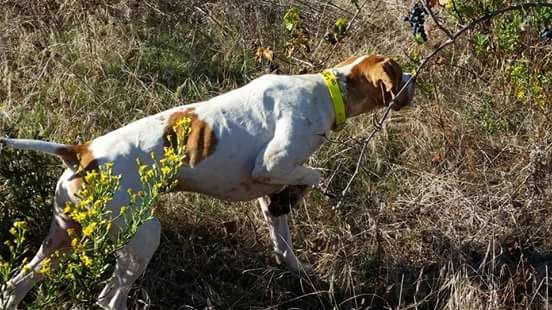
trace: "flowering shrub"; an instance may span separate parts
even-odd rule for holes
[[[4,241],[4,245],[9,248],[10,257],[6,259],[0,256],[0,278],[2,279],[2,283],[6,283],[9,279],[12,273],[11,272],[15,263],[28,251],[27,247],[25,245],[25,236],[27,228],[27,223],[24,221],[18,221],[20,220],[14,222],[13,226],[10,228],[9,232],[13,237],[13,241],[9,240]],[[26,260],[23,261],[26,263]]]
[[[152,152],[153,165],[149,166],[137,161],[142,188],[138,193],[128,188],[129,204],[120,207],[118,214],[114,214],[109,207],[115,193],[119,192],[121,175],[113,175],[113,163],[108,163],[84,175],[82,187],[77,195],[80,200],[76,203],[68,202],[63,211],[81,225],[81,231],[70,228],[67,232],[71,239],[72,250],[63,252],[57,251],[42,262],[39,272],[46,276],[46,281],[41,284],[34,305],[40,308],[54,303],[58,298],[56,293],[61,289],[75,302],[89,302],[96,297],[97,290],[109,271],[116,254],[134,235],[141,224],[153,218],[155,210],[154,206],[161,194],[168,191],[176,185],[175,175],[184,163],[185,154],[184,141],[190,132],[190,119],[182,118],[173,129],[177,134],[176,141],[170,141],[170,146],[164,148],[163,157],[159,161]],[[0,256],[0,275],[4,284],[21,268],[30,272],[26,257],[21,267],[16,267],[16,262],[28,252],[25,244],[26,222],[16,220],[9,232],[14,238],[5,242],[11,256],[6,259]],[[111,226],[114,221],[125,224],[117,229]],[[54,257],[62,268],[56,268],[52,262]],[[0,304],[0,310],[7,306]]]
[[[532,71],[529,62],[525,57],[511,62],[509,67],[510,77],[513,83],[516,99],[524,103],[533,104],[542,109],[546,108],[546,101],[547,103],[545,88],[550,83],[549,76],[542,75],[537,72]]]

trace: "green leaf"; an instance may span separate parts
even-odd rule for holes
[[[291,7],[285,14],[283,18],[284,23],[285,27],[288,31],[292,31],[292,30],[300,21],[300,17],[297,8],[293,7]]]
[[[473,38],[475,49],[478,54],[484,54],[489,51],[490,47],[490,39],[489,35],[487,35],[478,33],[476,34],[475,34]]]
[[[338,18],[335,23],[334,30],[335,34],[339,37],[340,37],[344,36],[347,28],[348,22],[349,21],[345,18]]]
[[[414,39],[418,44],[423,44],[425,41],[421,34],[420,33],[416,33]]]

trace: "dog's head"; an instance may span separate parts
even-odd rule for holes
[[[403,72],[399,64],[392,59],[378,55],[373,55],[369,56],[352,57],[337,65],[336,69],[346,76],[346,98],[349,116],[353,116],[371,111],[375,109],[387,106],[390,102],[399,92],[405,86],[405,90],[395,99],[392,108],[399,111],[402,107],[409,105],[414,96],[415,82],[411,75]]]

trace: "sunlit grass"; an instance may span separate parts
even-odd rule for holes
[[[214,305],[221,308],[278,307],[316,308],[391,307],[473,309],[543,306],[548,287],[552,228],[550,222],[551,203],[550,64],[551,46],[538,41],[535,24],[547,18],[545,12],[522,23],[522,28],[487,25],[446,51],[419,77],[416,107],[394,113],[383,132],[370,145],[360,171],[342,208],[333,211],[334,201],[315,191],[292,214],[292,234],[299,258],[314,265],[317,276],[310,288],[273,264],[263,219],[253,203],[225,203],[195,194],[163,196],[157,210],[164,228],[161,247],[129,299],[139,308],[144,300],[161,308],[189,305],[200,308]],[[289,6],[263,2],[224,1],[203,3],[198,1],[133,3],[71,0],[62,7],[52,1],[37,1],[21,7],[15,1],[3,2],[0,39],[7,48],[0,49],[0,125],[3,135],[40,138],[69,143],[85,142],[139,118],[182,104],[201,101],[233,89],[274,68],[255,62],[254,55],[259,46],[273,49],[279,74],[320,71],[354,54],[379,53],[394,57],[408,69],[446,37],[428,25],[429,42],[422,45],[413,42],[409,27],[399,21],[409,8],[396,2],[368,2],[341,43],[334,47],[321,38],[341,16],[351,20],[357,9],[347,0],[321,6],[312,2],[295,2],[308,30],[310,52],[287,57],[288,34],[281,19]],[[5,149],[0,155],[0,241],[16,238],[9,232],[15,219],[25,220],[28,227],[25,236],[29,256],[36,250],[47,230],[55,182],[61,170],[57,161],[41,155]],[[353,172],[360,151],[359,147],[328,142],[308,162],[324,169],[324,180],[331,191],[340,192]],[[339,141],[368,134],[373,120],[368,116],[349,121],[345,130],[331,137]],[[459,26],[458,20],[439,7],[435,10],[449,27]],[[47,296],[48,289],[35,289],[26,304]],[[91,254],[75,258],[75,262],[95,264]],[[10,248],[1,246],[0,253],[6,258]],[[13,266],[23,266],[23,257],[16,258]],[[85,225],[92,235],[101,229]],[[66,298],[68,308],[80,302]],[[472,6],[480,1],[454,2]],[[465,14],[480,13],[467,7]],[[514,238],[514,247],[505,241]]]

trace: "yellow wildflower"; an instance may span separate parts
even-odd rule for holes
[[[110,200],[111,202],[112,196],[110,195],[105,195],[107,196],[103,196],[101,199],[103,204],[105,205],[109,204]]]
[[[82,211],[84,212],[75,212],[71,215],[74,220],[80,223],[81,223],[87,218],[88,214],[86,211]]]
[[[525,90],[524,90],[520,88],[520,90],[519,88],[516,94],[516,97],[519,99],[524,99],[526,95],[526,94]]]
[[[71,203],[66,203],[66,204],[63,210],[65,214],[70,214],[72,210],[72,206]]]
[[[89,205],[93,203],[94,199],[94,197],[92,196],[86,196],[86,198],[82,200],[81,199],[80,205],[83,206]]]
[[[175,152],[173,148],[167,148],[164,155],[167,162],[173,163],[178,161],[178,156]]]
[[[120,212],[120,214],[125,214],[126,213],[128,208],[126,206],[122,206],[124,207],[121,207]]]
[[[103,171],[100,175],[100,184],[107,184],[108,182],[108,174],[104,172]]]
[[[183,117],[177,121],[175,125],[175,127],[178,127],[183,128],[189,126],[191,121],[190,118],[186,117]]]
[[[30,272],[31,270],[31,266],[29,264],[25,264],[23,268],[22,269],[23,272],[26,273]]]
[[[51,258],[45,258],[41,263],[41,268],[40,266],[39,272],[45,275],[47,275],[50,273],[51,269]]]
[[[86,197],[90,195],[90,193],[89,193],[87,188],[85,188],[85,184],[83,182],[82,188],[79,192],[80,197]]]
[[[141,175],[145,175],[146,172],[148,168],[149,167],[145,165],[141,165],[139,168],[139,174]]]
[[[86,183],[91,183],[95,180],[98,175],[98,173],[94,170],[93,170],[89,172],[88,171],[84,179]]]
[[[85,254],[82,254],[80,257],[80,259],[86,267],[88,267],[92,266],[92,261],[93,263],[92,259]]]
[[[19,229],[23,229],[23,230],[27,228],[27,223],[24,221],[15,221],[13,225],[14,227]]]
[[[15,227],[11,227],[9,230],[9,233],[15,236],[17,235],[17,229]]]
[[[170,167],[165,166],[161,168],[162,175],[165,177],[169,175],[171,171]]]
[[[73,238],[71,241],[71,245],[73,248],[77,248],[79,244],[79,239],[77,238]]]
[[[96,200],[93,204],[93,205],[89,211],[90,216],[94,216],[98,214],[101,210],[103,207],[103,199],[101,200]]]
[[[86,236],[90,236],[94,231],[97,225],[96,223],[91,223],[82,230],[84,235]]]

